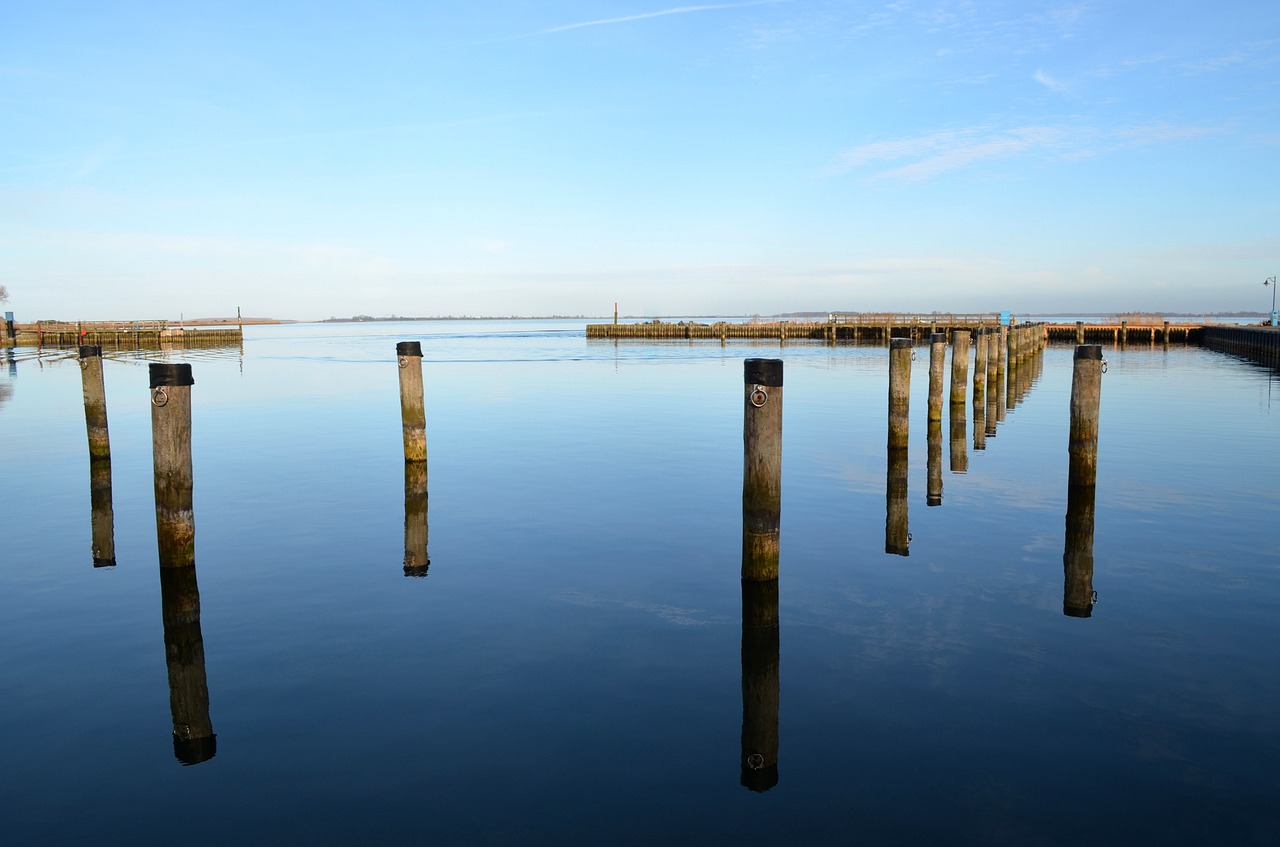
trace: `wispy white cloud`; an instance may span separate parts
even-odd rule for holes
[[[547,35],[584,28],[625,23],[661,17],[708,11],[731,9],[791,2],[791,0],[749,0],[745,2],[683,6],[661,10],[617,17],[598,19],[565,24],[516,35],[492,39],[482,43],[491,43],[495,41],[509,41]]]
[[[1032,78],[1038,83],[1044,86],[1055,93],[1066,94],[1070,93],[1067,85],[1059,80],[1052,77],[1048,74],[1041,70],[1036,70]]]
[[[873,174],[876,179],[919,180],[964,167],[983,160],[1008,157],[1039,147],[1059,145],[1065,134],[1064,129],[1047,126],[1030,126],[998,131],[989,127],[978,127],[939,132],[918,137],[871,143],[847,149],[830,173],[840,173],[879,162],[911,161]]]
[[[936,132],[913,137],[874,142],[849,148],[840,154],[836,163],[825,172],[828,177],[854,170],[872,170],[868,179],[917,181],[982,163],[1036,152],[1049,153],[1067,160],[1087,158],[1124,149],[1198,139],[1228,132],[1224,127],[1172,124],[1157,122],[1102,131],[1095,128],[1070,125],[1036,125],[1004,129],[982,126]]]

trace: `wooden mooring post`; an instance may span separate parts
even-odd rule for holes
[[[778,576],[781,488],[783,381],[783,362],[779,359],[752,358],[744,360],[744,443],[742,579],[756,581],[776,580]]]
[[[82,386],[90,460],[110,460],[110,445],[103,371],[102,348],[97,345],[85,345],[79,347],[79,362],[82,373]]]
[[[151,363],[149,367],[150,377],[155,502],[160,562],[162,568],[193,566],[195,533],[192,500],[193,482],[191,440],[192,427],[191,406],[191,387],[194,383],[190,364]]]
[[[930,337],[930,358],[928,408],[928,421],[935,421],[940,422],[942,418],[943,394],[945,371],[946,343],[946,336],[942,333],[933,333]]]
[[[1101,377],[1105,369],[1101,345],[1080,345],[1075,349],[1070,404],[1069,468],[1069,485],[1074,486],[1094,486],[1096,481],[1100,404]]]
[[[422,351],[420,341],[397,342],[397,356],[399,372],[399,384],[402,418],[404,458],[406,462],[427,462],[427,450],[422,365]]]
[[[742,595],[742,631],[741,648],[743,716],[742,720],[740,784],[753,792],[766,792],[778,783],[780,664],[779,593],[778,580],[758,581],[744,579],[741,583]]]
[[[973,381],[973,401],[975,408],[981,404],[985,404],[988,347],[987,340],[987,329],[980,328],[975,331],[973,342],[975,354]]]
[[[970,330],[954,330],[951,337],[952,355],[950,402],[953,407],[957,404],[963,405],[967,400],[968,361],[970,342]]]
[[[888,412],[888,447],[906,449],[909,441],[909,408],[911,367],[913,355],[913,342],[907,338],[895,338],[890,341],[889,364]]]

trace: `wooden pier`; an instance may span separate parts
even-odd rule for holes
[[[856,314],[833,314],[823,321],[803,321],[787,320],[705,323],[694,321],[667,322],[660,320],[630,323],[588,324],[585,331],[588,339],[698,340],[768,339],[781,341],[796,340],[875,342],[887,345],[892,338],[908,338],[926,342],[932,334],[963,330],[971,332],[1000,325],[1000,315],[995,313],[943,314],[860,313]],[[1168,321],[1108,321],[1104,323],[1025,323],[1013,318],[1013,326],[1039,328],[1043,341],[1078,344],[1099,343],[1198,344],[1208,326],[1199,323],[1176,323]]]
[[[161,320],[123,322],[89,321],[74,322],[58,321],[42,321],[17,327],[16,344],[20,346],[71,348],[83,345],[99,345],[105,349],[198,348],[234,347],[242,344],[243,334],[240,324],[192,327]]]
[[[587,339],[702,339],[726,341],[730,339],[758,339],[838,341],[877,341],[887,345],[892,337],[927,340],[932,333],[999,325],[999,314],[928,314],[860,313],[856,314],[833,314],[823,321],[797,321],[793,320],[703,323],[695,321],[666,322],[659,320],[635,323],[587,324],[586,332]]]

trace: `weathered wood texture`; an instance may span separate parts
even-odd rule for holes
[[[778,578],[778,560],[781,496],[783,382],[783,361],[778,359],[746,359],[744,363],[744,428],[743,525],[743,580],[770,580]]]
[[[173,364],[151,363],[150,368],[155,503],[160,560],[161,567],[185,567],[194,565],[194,545],[195,533],[192,500],[193,482],[191,437],[192,431],[191,402],[191,387],[194,382],[189,364]]]
[[[1072,386],[1070,397],[1069,482],[1072,486],[1093,486],[1096,481],[1101,381],[1103,369],[1102,347],[1098,345],[1079,345],[1074,353]]]
[[[405,462],[427,462],[427,453],[425,406],[423,384],[422,353],[420,342],[399,342],[397,348],[404,456]]]
[[[82,388],[90,459],[110,459],[110,444],[103,370],[102,348],[96,345],[81,345],[79,349],[79,361],[82,374]]]

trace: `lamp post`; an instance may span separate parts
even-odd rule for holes
[[[1278,326],[1276,306],[1276,289],[1277,277],[1274,275],[1264,280],[1264,286],[1271,286],[1273,298],[1272,304],[1271,319],[1271,326]]]

